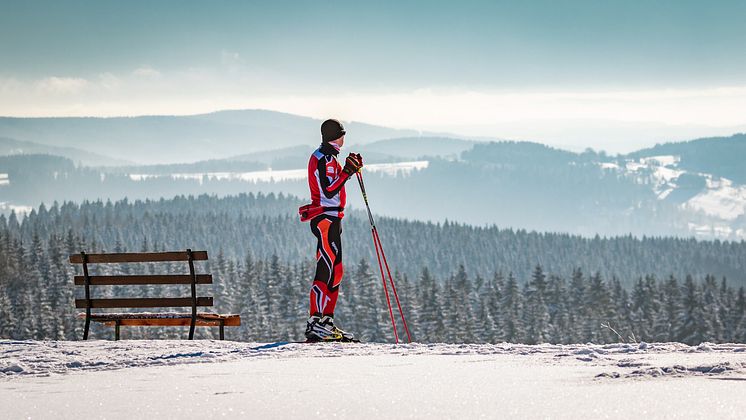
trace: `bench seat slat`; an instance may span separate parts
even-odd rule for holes
[[[180,251],[176,252],[161,252],[139,253],[117,253],[95,254],[87,254],[87,263],[126,263],[149,262],[188,261],[188,255],[186,251]],[[207,251],[192,251],[192,257],[194,261],[208,260]],[[83,260],[81,254],[73,254],[68,257],[71,264],[82,264]]]
[[[121,326],[189,326],[191,321],[191,314],[187,313],[152,313],[145,312],[141,313],[112,313],[92,314],[91,321],[100,322],[110,326],[115,325],[115,321],[119,321]],[[240,315],[235,314],[198,313],[197,326],[219,326],[221,318],[226,326],[240,326]],[[85,313],[79,313],[78,318],[85,318]]]
[[[113,275],[111,276],[90,276],[91,285],[144,285],[167,284],[191,284],[191,275]],[[196,284],[212,284],[213,280],[212,275],[208,274],[198,274],[196,277]],[[85,284],[85,276],[74,276],[74,284],[80,286]]]
[[[133,308],[156,307],[188,307],[192,306],[192,298],[186,297],[184,298],[113,298],[91,299],[91,308]],[[213,297],[197,297],[197,306],[213,306]],[[87,308],[87,299],[75,299],[76,308]]]

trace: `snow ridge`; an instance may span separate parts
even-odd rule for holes
[[[679,343],[645,343],[633,344],[623,343],[603,345],[588,344],[562,345],[543,344],[533,345],[504,343],[496,344],[441,344],[329,343],[312,344],[284,342],[258,343],[206,340],[191,341],[173,340],[75,341],[29,341],[0,340],[0,379],[68,374],[75,372],[98,371],[155,366],[221,362],[257,359],[275,359],[376,356],[380,355],[409,356],[529,356],[544,363],[589,363],[595,366],[615,368],[613,372],[601,372],[595,377],[606,378],[677,375],[746,374],[746,344],[716,344],[704,343],[694,347]],[[661,355],[662,366],[654,366],[647,358],[651,355]],[[704,355],[706,359],[693,359],[689,366],[684,366],[681,360],[688,360],[688,355]],[[618,369],[626,370],[619,374]]]

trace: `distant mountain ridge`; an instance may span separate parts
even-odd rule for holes
[[[132,162],[103,155],[89,152],[84,150],[72,147],[59,147],[36,143],[28,141],[21,141],[4,137],[0,137],[0,156],[7,155],[34,154],[44,154],[64,157],[87,166],[101,166],[130,165]]]
[[[209,159],[220,159],[237,155],[319,142],[321,120],[267,110],[236,110],[186,116],[150,116],[95,118],[91,117],[49,118],[22,118],[0,117],[0,137],[32,142],[57,147],[71,147],[102,155],[115,156],[120,159],[145,164],[186,163]],[[402,130],[356,122],[350,122],[345,124],[358,145],[386,138],[415,137],[422,134],[415,130]]]

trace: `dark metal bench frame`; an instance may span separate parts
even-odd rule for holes
[[[220,340],[224,340],[224,326],[240,326],[240,315],[197,314],[197,306],[213,306],[213,297],[197,297],[196,284],[212,284],[212,276],[208,274],[196,274],[193,261],[208,260],[207,251],[193,251],[189,249],[179,252],[124,253],[92,254],[82,253],[70,255],[69,260],[71,264],[82,264],[84,276],[75,276],[74,281],[75,286],[85,286],[85,299],[75,299],[76,308],[85,308],[85,323],[83,339],[88,340],[91,319],[109,325],[113,323],[115,328],[115,340],[119,340],[121,325],[125,324],[145,326],[150,325],[159,326],[182,325],[180,320],[190,319],[189,340],[193,339],[196,326],[219,326]],[[191,297],[175,298],[123,298],[95,299],[91,298],[91,286],[100,285],[152,285],[155,284],[182,284],[191,286]],[[186,261],[189,266],[189,275],[134,275],[90,276],[87,264],[162,262],[177,262]],[[92,314],[90,310],[98,308],[143,308],[145,307],[191,307],[191,315],[185,318],[186,314],[148,314],[139,317],[137,313],[125,314],[124,318],[114,316],[108,317],[104,314]],[[176,322],[156,321],[151,324],[144,320],[172,319]],[[161,317],[158,315],[178,315]],[[138,319],[146,323],[137,323]],[[125,322],[132,318],[133,322]],[[127,315],[133,315],[130,319]]]

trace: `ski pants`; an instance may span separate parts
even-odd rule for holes
[[[310,226],[313,233],[317,237],[316,269],[310,293],[310,315],[333,315],[336,304],[343,273],[341,239],[341,219],[333,216],[322,215],[311,220]]]

